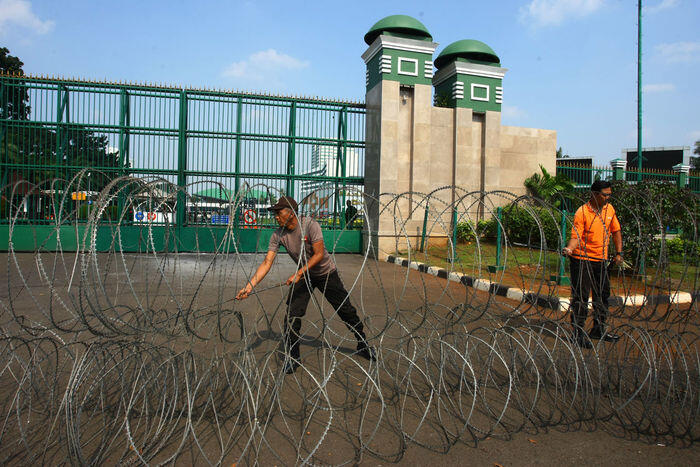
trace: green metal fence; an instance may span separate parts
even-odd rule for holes
[[[640,180],[645,181],[676,182],[678,179],[678,175],[670,171],[653,170],[637,171],[629,171],[625,171],[625,180],[629,182],[635,182]]]
[[[689,187],[693,192],[700,193],[700,174],[696,175],[690,175],[688,178],[688,185]]]
[[[590,185],[597,179],[606,180],[615,180],[615,169],[608,167],[589,167],[572,164],[563,163],[556,166],[556,174],[565,174],[574,182],[576,191],[584,192],[590,189]],[[665,170],[650,170],[648,169],[641,172],[631,170],[621,171],[620,176],[628,182],[635,183],[639,180],[646,181],[658,181],[672,183],[680,183],[680,174]],[[687,178],[687,187],[696,193],[700,193],[700,176],[695,173],[691,173]]]
[[[361,191],[364,179],[365,111],[363,103],[166,87],[4,76],[0,78],[0,174],[3,190],[0,226],[7,224],[12,211],[22,224],[55,226],[58,200],[70,195],[78,207],[74,221],[80,223],[89,214],[91,202],[114,178],[129,176],[146,181],[158,177],[172,184],[170,190],[180,190],[175,202],[160,203],[155,213],[152,205],[123,205],[117,196],[111,202],[104,223],[121,219],[120,225],[138,227],[141,222],[168,224],[178,229],[193,228],[257,227],[260,232],[241,232],[239,236],[261,236],[272,221],[263,208],[284,193],[304,201],[302,209],[319,217],[328,231],[344,229],[343,214],[346,197],[361,205],[361,199],[353,193]],[[231,199],[242,199],[241,208],[234,212],[226,211]],[[78,185],[67,182],[86,168]],[[179,244],[179,250],[194,249],[194,245]]]

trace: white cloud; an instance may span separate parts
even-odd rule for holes
[[[700,140],[700,130],[696,130],[689,133],[689,137],[693,142],[699,140]]]
[[[523,110],[516,106],[512,106],[503,104],[501,111],[502,117],[505,119],[516,120],[527,116],[527,113]]]
[[[643,84],[642,88],[643,92],[650,93],[656,93],[674,91],[676,87],[670,83],[660,83],[658,84]]]
[[[700,59],[700,42],[677,42],[675,43],[666,43],[655,46],[655,51],[668,62],[672,63],[691,62]]]
[[[551,26],[555,26],[563,23],[568,19],[588,16],[601,8],[604,4],[606,0],[532,0],[529,4],[520,8],[520,21],[534,27]]]
[[[0,35],[6,32],[8,26],[13,25],[30,30],[38,34],[46,34],[53,30],[54,22],[50,20],[43,21],[36,16],[32,10],[31,3],[27,0],[0,0]]]
[[[643,6],[643,13],[654,14],[667,9],[672,8],[678,5],[679,1],[677,0],[661,0],[658,4],[651,6]]]
[[[279,52],[274,49],[269,49],[254,53],[244,60],[232,63],[223,70],[222,76],[227,77],[252,79],[258,81],[264,80],[266,78],[274,78],[285,72],[299,70],[305,68],[309,65],[309,61],[304,61]]]

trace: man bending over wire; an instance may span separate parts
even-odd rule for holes
[[[357,340],[357,355],[372,361],[376,360],[374,349],[367,344],[362,322],[359,318],[356,310],[350,302],[349,295],[342,283],[333,260],[325,248],[320,225],[310,217],[299,218],[298,213],[298,205],[294,199],[284,195],[269,210],[274,212],[276,221],[280,226],[273,234],[270,240],[266,256],[247,285],[238,292],[236,299],[246,299],[257,284],[264,278],[271,268],[280,244],[285,247],[289,255],[299,268],[285,283],[291,287],[287,300],[287,312],[284,325],[284,336],[285,358],[284,371],[288,374],[294,373],[300,364],[299,346],[301,323],[313,290],[319,288]],[[306,274],[307,280],[299,283]]]

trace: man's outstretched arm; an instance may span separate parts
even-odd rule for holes
[[[253,289],[267,274],[271,268],[277,253],[274,251],[268,251],[262,263],[258,267],[256,271],[246,286],[239,291],[235,298],[239,300],[247,298]]]

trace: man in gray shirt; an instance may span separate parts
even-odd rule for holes
[[[247,298],[257,284],[264,278],[271,268],[280,244],[284,246],[290,256],[298,266],[297,270],[285,283],[291,287],[287,300],[287,314],[284,325],[285,359],[284,371],[288,374],[293,373],[299,365],[299,347],[301,319],[304,315],[313,290],[318,287],[357,339],[357,355],[372,361],[376,360],[374,349],[367,344],[362,322],[359,318],[356,310],[350,302],[349,295],[341,281],[333,261],[325,247],[320,226],[316,221],[308,217],[298,218],[298,205],[293,198],[285,196],[280,198],[276,204],[268,209],[275,212],[275,218],[280,227],[273,234],[269,243],[267,255],[249,282],[235,297],[240,300]],[[306,274],[308,280],[300,282]]]

